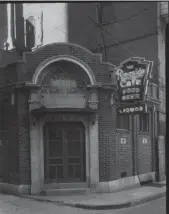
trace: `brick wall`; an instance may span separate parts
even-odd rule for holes
[[[6,167],[3,167],[3,180],[4,182],[15,183],[19,183],[19,170],[18,166],[19,162],[18,144],[17,131],[17,105],[15,97],[13,96],[15,93],[10,89],[9,89],[4,92],[1,93],[1,105],[3,112],[1,110],[2,115],[1,116],[1,133],[4,154],[3,163]],[[13,97],[14,98],[12,102],[12,95]]]
[[[85,63],[90,67],[94,74],[97,82],[102,82],[106,83],[110,82],[110,78],[108,70],[108,66],[100,63],[100,56],[96,56],[82,48],[78,46],[70,44],[62,43],[51,44],[47,46],[42,47],[31,53],[27,53],[25,54],[26,66],[25,80],[29,81],[31,80],[35,70],[40,63],[50,57],[60,55],[69,55],[75,57]]]
[[[110,103],[110,91],[104,90],[100,90],[99,93],[99,167],[100,181],[108,181],[112,180],[116,178],[116,135],[115,131],[116,121],[116,115],[112,108],[111,104]]]
[[[26,185],[31,183],[31,179],[30,160],[30,150],[29,131],[29,108],[28,104],[29,96],[29,92],[26,90],[22,89],[17,91],[18,112],[18,132],[19,152],[19,165],[20,179],[20,183]]]
[[[133,143],[132,141],[130,132],[126,131],[127,132],[121,131],[120,130],[117,134],[116,143],[117,141],[117,149],[116,147],[117,154],[116,152],[117,157],[116,162],[117,160],[117,169],[116,174],[117,178],[126,177],[134,176],[133,175],[133,153],[132,155],[133,147]],[[123,139],[126,139],[126,142],[122,142]]]

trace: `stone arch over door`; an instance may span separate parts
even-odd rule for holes
[[[87,65],[83,62],[77,58],[76,58],[72,56],[60,55],[58,56],[54,56],[47,59],[41,63],[40,64],[35,71],[32,79],[32,83],[34,84],[38,84],[40,79],[43,74],[44,69],[49,65],[56,62],[62,61],[71,62],[80,66],[83,70],[88,76],[90,80],[90,84],[93,85],[97,84],[96,83],[95,77],[92,71],[88,65]]]
[[[113,64],[105,62],[102,61],[102,55],[98,53],[93,53],[85,48],[79,45],[71,43],[53,43],[51,44],[45,45],[41,47],[36,49],[35,51],[27,53],[26,52],[24,56],[24,60],[26,63],[26,67],[25,67],[27,75],[25,80],[25,75],[21,74],[20,76],[20,80],[21,82],[24,78],[24,82],[26,80],[28,84],[32,85],[36,85],[38,78],[39,75],[44,68],[46,66],[50,64],[51,63],[62,60],[69,61],[78,65],[83,68],[84,72],[88,74],[91,82],[91,86],[99,83],[106,84],[111,84],[110,71],[115,70],[115,66]]]

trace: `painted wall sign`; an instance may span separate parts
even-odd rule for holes
[[[119,99],[120,103],[130,103],[134,101],[142,101],[145,99],[145,95],[147,94],[148,85],[153,63],[152,61],[148,61],[143,58],[133,57],[121,63],[119,67],[117,68],[116,73],[119,96]]]
[[[134,114],[132,115],[136,114],[139,114],[147,112],[147,106],[146,104],[142,104],[138,103],[136,104],[125,105],[120,107],[119,107],[117,111],[119,115],[123,115]]]

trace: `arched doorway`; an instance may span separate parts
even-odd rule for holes
[[[32,194],[39,192],[62,189],[77,188],[89,188],[91,184],[98,182],[99,177],[98,172],[98,117],[97,118],[98,100],[97,88],[94,84],[95,81],[85,65],[80,66],[75,59],[65,60],[68,58],[62,57],[55,57],[56,59],[47,60],[47,64],[43,63],[44,65],[37,69],[34,76],[32,84],[36,84],[38,87],[33,89],[31,95],[31,102],[30,106],[31,110],[31,131],[30,135],[31,141],[31,178],[32,182],[31,189]],[[36,122],[34,126],[34,118]]]

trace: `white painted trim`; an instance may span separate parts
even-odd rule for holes
[[[85,63],[78,59],[72,56],[66,55],[60,55],[58,56],[54,56],[49,58],[45,60],[41,63],[40,64],[35,71],[35,73],[34,73],[32,82],[33,84],[37,84],[37,80],[43,69],[50,64],[56,62],[63,60],[67,61],[72,62],[78,65],[86,72],[89,77],[90,81],[92,85],[95,85],[96,83],[95,77],[92,71],[89,67],[89,66],[85,64]]]

